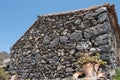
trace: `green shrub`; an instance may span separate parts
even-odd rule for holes
[[[95,56],[90,56],[90,55],[86,53],[84,54],[83,55],[79,60],[78,58],[78,62],[77,60],[78,64],[82,65],[86,63],[97,63],[101,65],[103,65],[107,64],[107,62],[100,59],[100,54],[98,53],[97,52]]]
[[[120,66],[116,71],[115,75],[113,76],[113,80],[120,80]]]
[[[6,72],[5,74],[5,72],[1,67],[0,69],[0,80],[8,80],[9,76]]]

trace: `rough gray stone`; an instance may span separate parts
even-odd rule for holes
[[[100,24],[96,26],[89,28],[85,29],[83,33],[84,34],[84,38],[87,38],[88,39],[94,36],[101,35],[99,34],[107,33],[109,29],[109,25],[105,23],[106,24]]]
[[[90,48],[90,52],[97,53],[97,49],[95,48]]]
[[[58,56],[54,56],[52,59],[53,62],[57,62],[58,60]]]
[[[60,42],[63,43],[68,43],[69,41],[68,42],[68,37],[66,36],[61,36],[60,38]]]
[[[67,67],[65,71],[68,72],[73,72],[74,71],[71,67]]]
[[[76,60],[77,59],[81,57],[81,52],[76,52],[75,55]]]
[[[80,25],[82,20],[81,19],[77,19],[75,22],[75,24],[76,24]]]
[[[56,47],[59,43],[59,38],[55,38],[52,42],[51,41],[49,47],[51,48]]]
[[[97,20],[93,19],[90,21],[91,25],[95,26],[96,24],[97,26]]]
[[[68,35],[67,34],[69,30],[67,29],[66,29],[60,34],[64,35]]]
[[[111,48],[109,45],[101,45],[103,46],[99,46],[97,49],[98,53],[99,52],[109,53]]]
[[[45,64],[47,62],[45,60],[41,60],[41,63]]]
[[[75,53],[76,49],[73,49],[68,52],[72,55]]]
[[[57,53],[58,51],[58,56],[64,56],[65,54],[65,50],[63,49],[58,49]]]
[[[87,20],[91,20],[95,18],[92,17],[94,16],[93,11],[87,11],[84,16],[83,19],[83,21]]]
[[[110,60],[114,57],[111,57],[111,55],[107,53],[103,53],[105,54],[101,54],[101,57],[105,62],[106,60],[109,65],[112,61]]]
[[[50,42],[50,37],[49,36],[45,36],[43,39],[43,43],[45,44],[49,44]]]
[[[50,38],[53,39],[60,36],[60,35],[55,29],[53,33],[52,33]]]
[[[71,42],[72,41],[78,41],[82,39],[82,32],[79,30],[74,31],[69,37]]]
[[[81,29],[85,29],[91,27],[90,21],[88,20],[86,20],[82,22],[80,27]]]
[[[58,72],[60,70],[64,70],[65,68],[66,67],[62,65],[58,65],[57,68]]]
[[[79,42],[76,46],[76,49],[80,51],[84,51],[89,49],[91,45],[92,44],[88,41],[89,42],[81,42],[83,41]]]
[[[106,20],[108,20],[108,14],[106,13],[102,13],[104,14],[100,14],[98,17],[98,22],[101,23],[105,21]]]
[[[103,34],[105,35],[101,35],[95,38],[95,42],[94,45],[96,46],[105,45],[109,43],[109,35],[107,34]]]

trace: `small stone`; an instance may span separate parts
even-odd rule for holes
[[[74,31],[70,36],[69,35],[70,41],[78,41],[82,39],[82,31],[78,30]]]
[[[60,34],[64,35],[68,35],[67,34],[69,30],[67,29],[66,29]]]
[[[42,61],[40,62],[45,64],[47,62],[44,60],[40,60]]]
[[[58,49],[57,53],[58,51],[58,56],[62,56],[66,54],[65,53],[64,49]]]
[[[65,61],[61,64],[65,65],[66,64],[70,64],[70,62],[69,61]]]
[[[58,65],[57,68],[58,72],[60,70],[64,70],[65,68],[66,67],[62,65]]]
[[[29,39],[30,41],[32,38],[32,36],[30,36]]]
[[[104,14],[100,14],[98,17],[98,22],[101,23],[105,21],[106,20],[108,20],[108,14],[106,13],[102,13]]]
[[[89,45],[90,46],[87,42],[79,42],[76,47],[77,50],[82,51],[89,49]]]
[[[109,43],[109,35],[108,34],[105,34],[101,35],[95,38],[95,42],[94,45],[96,46],[105,45]]]
[[[34,59],[31,64],[33,66],[37,64],[37,63]]]
[[[60,62],[64,62],[65,60],[66,59],[62,58],[61,57]]]
[[[72,68],[68,67],[64,70],[67,72],[73,72],[74,70]]]
[[[81,52],[76,52],[75,54],[75,58],[80,58],[81,56]]]
[[[89,28],[88,28],[83,31],[84,37],[84,38],[88,39],[94,36],[96,36],[102,34],[107,33],[109,29],[109,24],[107,23],[103,23],[105,24],[100,24],[96,26]]]
[[[97,49],[98,53],[99,52],[109,53],[111,48],[110,47],[109,45],[102,45],[103,46],[99,46]]]
[[[107,64],[109,64],[113,61],[110,60],[114,58],[107,53],[105,53],[101,55],[101,58],[106,61],[107,61]]]
[[[96,48],[92,48],[91,47],[90,52],[96,53],[97,51],[97,49]]]
[[[74,57],[71,61],[72,63],[77,61]]]
[[[75,24],[76,24],[80,25],[81,23],[81,19],[77,19],[75,22]]]
[[[68,61],[70,61],[75,58],[71,55],[70,54],[67,58]]]
[[[15,70],[11,70],[10,74],[11,73],[12,74],[16,74],[16,71]]]
[[[83,21],[88,20],[92,20],[93,18],[94,12],[92,11],[87,11],[83,17],[82,19]]]
[[[72,75],[73,77],[73,73],[66,73],[65,75],[68,77],[64,80],[69,80],[73,78]],[[79,79],[78,78],[78,80],[79,80]]]
[[[92,18],[91,23],[93,26],[97,25],[97,22],[94,18],[93,20]]]
[[[55,24],[54,26],[50,27],[52,28],[56,28]]]
[[[43,43],[45,44],[49,44],[50,42],[50,37],[49,36],[45,36],[43,39]]]
[[[72,55],[74,54],[76,50],[74,49],[73,49],[68,52]]]
[[[50,21],[54,21],[53,22],[57,20],[53,19],[50,19]]]
[[[46,34],[41,34],[41,36],[44,36]]]
[[[33,78],[34,74],[35,73],[30,73],[29,77],[32,78]]]
[[[54,56],[52,59],[53,62],[57,62],[58,60],[58,56]]]
[[[81,25],[81,29],[85,29],[91,27],[90,21],[88,20],[86,20],[82,22]]]
[[[63,26],[62,22],[61,24],[59,24],[58,23],[57,28],[61,28]]]
[[[55,29],[51,35],[51,39],[53,39],[60,36],[59,34]]]
[[[69,42],[68,39],[68,37],[66,36],[62,36],[61,35],[60,40],[61,43],[65,43]]]
[[[23,52],[23,55],[27,55],[31,53],[31,51],[26,51],[28,52]]]
[[[49,47],[51,48],[56,47],[59,43],[59,38],[55,38],[52,42],[51,41]]]

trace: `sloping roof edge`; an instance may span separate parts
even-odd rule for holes
[[[39,19],[39,17],[50,16],[55,16],[62,15],[69,14],[77,12],[84,12],[97,9],[103,7],[111,6],[108,4],[110,3],[106,3],[102,5],[100,5],[92,6],[88,8],[84,8],[82,9],[69,11],[57,13],[47,14],[38,16]]]
[[[112,5],[107,7],[109,12],[111,22],[114,27],[116,36],[117,37],[117,41],[119,48],[120,46],[120,27],[118,23],[118,20],[117,15],[115,9],[115,5]]]
[[[115,10],[114,5],[110,5],[109,3],[105,3],[105,4],[91,7],[90,8],[86,8],[81,10],[75,10],[66,12],[58,13],[50,14],[38,16],[38,18],[35,22],[23,35],[22,37],[21,35],[21,38],[17,41],[16,42],[11,48],[12,50],[14,48],[21,39],[25,34],[27,34],[28,31],[34,27],[34,25],[36,25],[38,20],[40,20],[38,19],[45,16],[49,16],[62,15],[76,12],[84,12],[90,10],[94,10],[102,7],[106,7],[108,10],[111,17],[109,18],[113,19],[111,21],[115,28],[117,37],[118,37],[117,41],[120,45],[120,28],[118,22],[117,16]]]
[[[116,62],[119,66],[120,65],[119,61],[120,62],[119,52],[120,46],[120,27],[119,26],[117,17],[115,9],[115,5],[111,5],[111,6],[106,7],[108,8],[109,13],[108,13],[110,18],[111,24],[113,27],[115,32],[116,40],[117,44],[115,45],[117,46],[115,52],[116,52],[115,56],[116,54]]]

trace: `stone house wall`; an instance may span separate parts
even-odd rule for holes
[[[110,69],[111,69],[115,68],[116,56],[119,53],[116,53],[116,49],[118,48],[116,40],[116,35],[115,31],[114,26],[111,22],[111,20],[108,8],[111,5],[101,5],[103,6],[99,6],[89,9],[83,10],[79,10],[71,12],[56,14],[39,16],[38,19],[31,27],[17,42],[11,49],[11,63],[10,70],[13,72],[18,74],[21,79],[34,79],[32,78],[39,79],[47,79],[64,78],[70,76],[72,76],[75,71],[77,71],[81,70],[81,69],[77,63],[77,59],[79,59],[81,53],[93,52],[94,53],[100,53],[102,59],[108,62],[108,65],[105,66],[108,67],[104,69],[104,71],[110,73]]]

